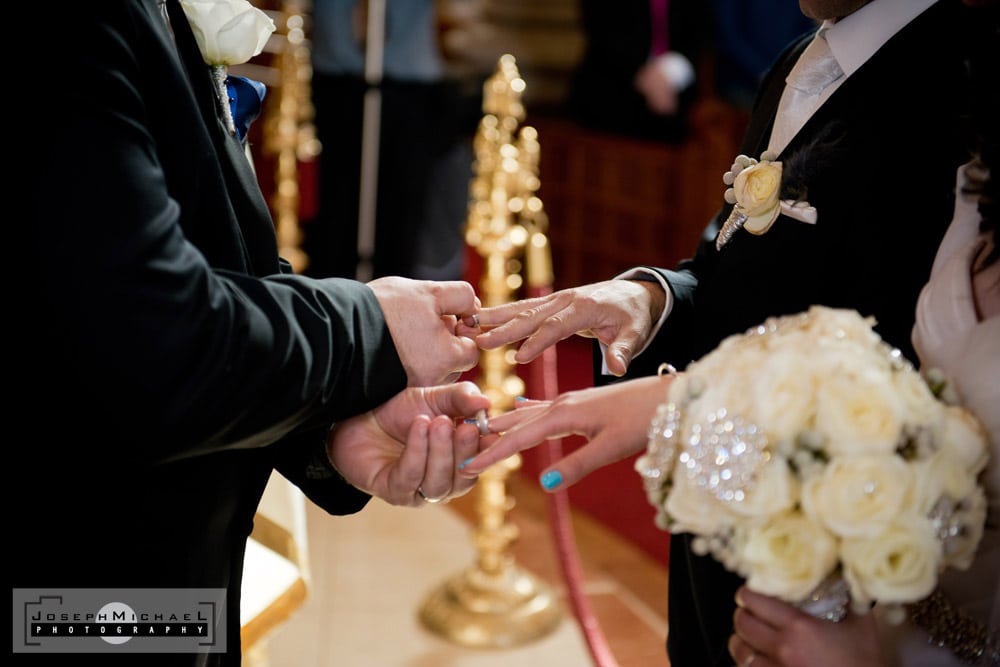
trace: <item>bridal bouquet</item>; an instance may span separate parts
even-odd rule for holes
[[[986,511],[985,495],[976,478],[987,462],[986,433],[968,411],[940,400],[913,367],[873,331],[871,322],[854,311],[814,307],[807,312],[769,320],[744,334],[731,337],[675,378],[650,427],[648,448],[635,463],[662,529],[694,535],[693,549],[712,556],[747,580],[751,589],[790,601],[818,617],[840,620],[850,603],[859,613],[875,602],[898,608],[929,596],[945,568],[968,568],[982,535]]]

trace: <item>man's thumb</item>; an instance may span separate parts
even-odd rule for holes
[[[623,376],[626,372],[631,359],[630,351],[628,346],[618,343],[614,343],[608,346],[606,353],[606,363],[609,371],[614,375],[619,377]]]

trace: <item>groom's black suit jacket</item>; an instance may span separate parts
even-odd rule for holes
[[[802,196],[819,211],[817,224],[810,225],[782,216],[762,237],[740,230],[720,252],[715,249],[714,232],[731,211],[729,205],[719,212],[694,256],[673,270],[656,269],[668,282],[674,297],[674,308],[652,345],[634,361],[629,376],[652,373],[664,360],[679,368],[711,351],[727,336],[740,333],[770,317],[803,311],[813,304],[855,309],[876,319],[880,335],[913,360],[910,338],[918,292],[928,277],[934,254],[952,215],[956,168],[969,157],[963,149],[960,118],[965,101],[959,2],[941,0],[901,30],[835,91],[780,155],[787,177],[798,176],[805,188]],[[725,646],[732,629],[734,594],[741,581],[711,558],[693,555],[686,534],[671,539],[668,651],[673,667],[702,667],[733,664]],[[757,158],[765,150],[786,75],[810,39],[809,34],[787,48],[762,84],[741,152]]]
[[[28,230],[28,265],[20,275],[29,303],[16,315],[12,352],[21,359],[6,382],[17,394],[7,404],[9,420],[23,426],[24,438],[6,452],[22,489],[21,501],[9,506],[13,588],[227,588],[228,655],[125,656],[130,664],[240,664],[239,599],[243,554],[259,499],[275,467],[330,513],[345,514],[361,509],[369,497],[341,480],[325,458],[322,439],[330,424],[380,404],[405,387],[406,377],[373,292],[361,283],[339,280],[309,282],[284,270],[278,257],[272,220],[240,142],[224,130],[206,66],[177,0],[168,0],[172,32],[155,0],[103,0],[51,8],[41,25],[45,44],[23,65],[25,80],[12,92],[31,109],[7,126],[27,139],[29,151],[19,155],[13,191],[29,204],[18,228]],[[50,665],[58,655],[33,656]]]

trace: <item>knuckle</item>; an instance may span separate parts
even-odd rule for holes
[[[530,323],[538,319],[542,316],[542,309],[539,305],[519,312],[511,320],[518,323]]]

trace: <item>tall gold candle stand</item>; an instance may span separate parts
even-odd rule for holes
[[[449,579],[431,594],[419,610],[419,618],[427,628],[455,643],[471,647],[492,648],[516,646],[542,637],[557,628],[562,616],[561,606],[549,587],[516,565],[508,549],[518,536],[517,527],[506,521],[506,513],[514,507],[514,501],[506,492],[506,479],[521,465],[520,455],[515,455],[483,471],[477,485],[477,524],[472,537],[478,555],[475,565]],[[476,173],[470,188],[472,200],[465,240],[485,259],[480,296],[486,307],[509,302],[521,286],[524,250],[529,240],[529,231],[521,217],[540,205],[533,193],[538,185],[537,173],[530,166],[537,163],[537,143],[533,128],[517,129],[525,114],[520,99],[524,86],[513,57],[507,54],[500,59],[496,73],[484,84],[484,113],[475,139]],[[515,397],[524,393],[524,382],[514,373],[513,349],[484,350],[480,363],[480,387],[491,400],[495,411],[511,410]]]
[[[279,28],[274,41],[279,45],[276,57],[279,80],[276,90],[277,99],[269,101],[278,111],[267,115],[264,131],[265,150],[275,156],[275,187],[271,202],[275,223],[280,255],[291,263],[296,273],[300,273],[307,268],[309,258],[301,248],[302,236],[299,218],[300,193],[298,175],[298,162],[314,160],[319,150],[312,123],[310,46],[305,32],[306,0],[286,0],[280,3],[280,12],[276,18]]]

